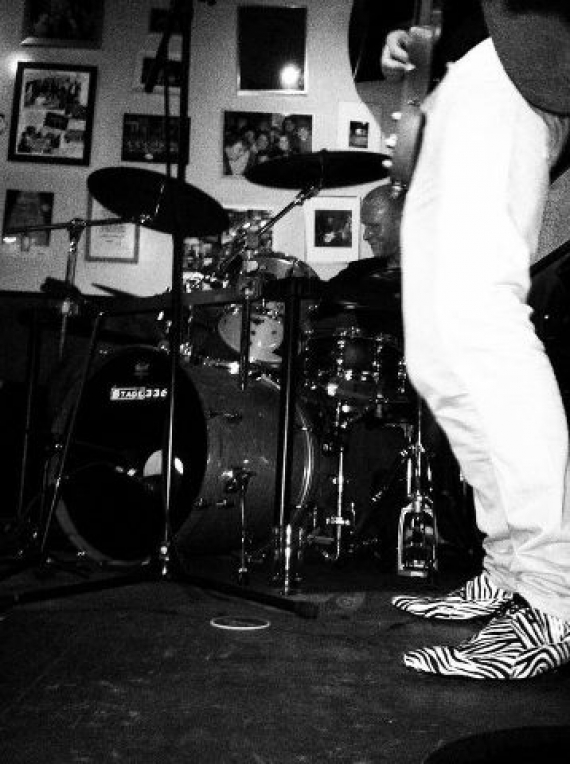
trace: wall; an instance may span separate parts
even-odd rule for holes
[[[253,185],[243,179],[222,176],[222,114],[224,110],[311,114],[313,118],[313,149],[336,149],[339,102],[347,102],[360,109],[362,101],[351,79],[347,41],[351,4],[345,0],[307,0],[308,37],[309,92],[305,95],[237,95],[236,0],[219,0],[213,6],[201,1],[194,4],[189,108],[191,120],[190,161],[186,179],[224,205],[270,206],[277,212],[291,201],[296,193]],[[145,166],[120,161],[123,112],[162,113],[163,95],[135,92],[132,84],[138,52],[144,49],[154,53],[159,40],[146,34],[149,7],[168,6],[167,0],[113,0],[106,3],[102,47],[98,50],[85,50],[21,46],[23,1],[0,0],[0,112],[5,112],[10,125],[15,67],[15,61],[24,61],[95,65],[99,69],[90,167],[6,161],[0,181],[0,217],[3,221],[6,188],[55,192],[54,223],[66,223],[75,217],[87,218],[87,178],[95,169],[111,166]],[[80,244],[75,283],[85,293],[100,293],[92,284],[101,283],[137,294],[152,294],[170,288],[171,244],[169,235],[142,229],[138,264],[86,262],[83,256],[84,239]],[[0,264],[0,290],[38,291],[46,277],[65,279],[68,247],[67,231],[53,231],[49,248],[38,248],[29,253],[9,253],[3,246]],[[297,257],[306,257],[304,210],[297,206],[275,226],[274,250]],[[386,123],[395,100],[394,90],[381,85],[373,99],[381,106],[374,111]],[[362,196],[377,183],[325,191],[326,195]],[[323,279],[332,276],[342,265],[316,267]],[[0,154],[6,159],[8,147],[8,129],[0,138]],[[368,245],[361,241],[360,256],[370,256]],[[151,164],[148,169],[164,172],[164,165]],[[284,3],[257,0],[258,5],[280,5]],[[179,107],[174,97],[173,111]]]

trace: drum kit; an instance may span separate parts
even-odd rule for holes
[[[271,557],[275,579],[286,593],[299,576],[302,554],[311,547],[327,560],[342,563],[375,541],[366,531],[370,515],[381,511],[385,495],[394,480],[405,482],[406,502],[399,521],[398,573],[426,577],[436,569],[436,531],[432,505],[429,457],[422,443],[422,408],[407,379],[399,327],[399,293],[389,289],[390,298],[365,301],[322,283],[308,263],[261,246],[262,237],[286,212],[325,189],[364,183],[385,177],[384,157],[366,152],[320,152],[262,163],[247,174],[248,181],[276,188],[299,190],[296,198],[272,219],[240,229],[214,256],[192,258],[180,289],[185,318],[185,338],[177,349],[175,380],[171,369],[172,337],[166,324],[163,342],[102,349],[97,345],[100,330],[109,316],[145,313],[164,316],[173,310],[170,293],[142,298],[97,284],[109,293],[104,310],[91,310],[93,325],[88,351],[60,400],[51,428],[56,445],[46,459],[40,538],[43,550],[54,517],[78,552],[104,565],[130,567],[151,561],[166,521],[178,556],[240,552],[238,583],[247,583],[253,559]],[[130,221],[167,233],[177,226],[188,238],[216,237],[228,227],[224,208],[197,188],[146,170],[109,168],[93,172],[87,181],[91,194],[117,217],[100,221],[71,221],[67,275],[63,290],[60,351],[65,344],[70,315],[91,308],[84,297],[78,310],[73,277],[80,231],[91,225]],[[350,463],[352,434],[369,422],[397,431],[405,441],[392,457],[385,482],[364,488],[366,481]],[[172,428],[173,500],[164,513],[165,430]],[[352,319],[364,312],[380,328],[371,331]],[[169,397],[176,390],[175,419],[169,422]],[[320,323],[323,305],[329,318],[328,328]],[[347,327],[337,320],[340,315],[350,317]],[[368,458],[379,444],[368,443]]]

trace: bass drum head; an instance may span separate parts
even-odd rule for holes
[[[162,454],[167,443],[170,377],[170,357],[161,351],[144,346],[133,346],[99,358],[87,380],[79,409],[56,514],[62,528],[76,547],[97,561],[131,564],[146,560],[157,550],[164,524],[161,471]],[[197,495],[205,472],[206,426],[199,397],[187,375],[180,369],[177,379],[178,397],[175,417],[186,424],[175,429],[173,495],[186,497],[186,506],[179,501],[172,502],[171,526],[175,532],[186,518],[187,502]],[[53,424],[54,434],[63,434],[75,403],[79,386],[77,381],[70,389]]]
[[[74,546],[96,561],[126,566],[148,561],[158,550],[164,530],[164,507],[162,471],[163,455],[166,449],[169,407],[170,357],[163,352],[143,345],[120,350],[99,359],[87,380],[77,418],[56,514],[62,529]],[[173,544],[180,556],[228,552],[239,548],[241,541],[241,511],[238,493],[231,492],[228,477],[238,467],[252,472],[246,492],[246,523],[249,542],[260,546],[271,539],[276,488],[279,412],[279,386],[269,379],[250,380],[244,392],[238,388],[238,378],[221,369],[196,366],[184,363],[178,371],[174,431],[174,475],[170,518]],[[296,507],[303,507],[312,494],[317,451],[308,418],[302,407],[298,406],[295,419],[291,498]],[[54,434],[64,434],[79,390],[77,381],[70,389],[53,424]]]

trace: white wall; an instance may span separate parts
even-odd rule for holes
[[[219,0],[214,6],[195,1],[192,40],[191,82],[189,95],[191,124],[190,159],[186,180],[227,206],[271,207],[278,211],[291,201],[296,193],[253,185],[242,178],[222,177],[222,115],[224,110],[304,113],[313,115],[313,149],[338,149],[337,130],[339,102],[351,102],[359,109],[361,101],[352,80],[348,56],[347,39],[351,5],[347,0],[307,0],[308,14],[308,49],[309,93],[295,96],[237,95],[236,0]],[[76,217],[87,217],[87,180],[91,172],[101,167],[119,166],[123,112],[162,113],[163,99],[159,93],[149,95],[132,90],[137,53],[144,49],[155,52],[158,40],[147,35],[148,8],[168,5],[167,0],[107,0],[102,48],[94,51],[20,46],[24,2],[0,0],[0,108],[10,121],[16,61],[93,64],[99,69],[90,167],[5,161],[0,181],[0,217],[3,221],[6,188],[55,192],[54,223],[65,223]],[[138,264],[85,262],[82,242],[76,270],[76,284],[84,293],[98,293],[93,283],[107,284],[137,294],[152,294],[169,288],[171,268],[171,237],[143,229]],[[50,247],[23,253],[0,252],[0,289],[38,291],[47,276],[65,279],[68,240],[66,231],[52,232]],[[298,206],[275,226],[274,250],[297,257],[306,257],[304,211]],[[393,91],[379,89],[373,100],[383,103],[380,115],[385,122],[395,100]],[[362,196],[377,183],[325,191],[327,195]],[[315,267],[323,279],[332,276],[341,265]],[[7,158],[8,130],[0,138],[0,157]],[[368,245],[361,240],[360,257],[370,256]],[[164,173],[164,166],[152,164],[147,167]],[[256,0],[257,4],[280,5],[284,3]],[[174,97],[172,110],[179,107]]]
[[[339,104],[346,101],[358,109],[363,102],[352,81],[348,57],[347,38],[351,4],[348,0],[298,0],[308,7],[308,49],[309,93],[297,96],[242,96],[237,94],[236,8],[239,0],[220,0],[214,5],[196,1],[193,27],[190,95],[190,162],[186,179],[225,206],[271,207],[278,212],[294,198],[294,192],[265,188],[222,175],[222,114],[224,110],[306,113],[313,116],[313,149],[338,149],[337,136]],[[8,146],[8,129],[0,138],[0,156],[4,164],[0,179],[0,222],[4,214],[5,189],[11,188],[55,193],[54,223],[65,223],[76,217],[87,217],[87,180],[91,172],[102,167],[119,166],[123,112],[161,113],[163,102],[161,94],[149,95],[133,90],[133,79],[138,52],[144,49],[155,52],[158,40],[147,36],[148,8],[168,5],[168,0],[107,0],[102,47],[98,50],[59,49],[21,46],[24,0],[0,0],[0,109],[10,122],[16,61],[28,61],[94,65],[99,69],[91,162],[89,167],[6,161]],[[84,262],[82,240],[76,275],[76,284],[84,293],[98,293],[93,284],[99,282],[141,295],[162,292],[170,286],[171,260],[170,236],[143,229],[138,264]],[[27,254],[6,252],[6,247],[0,247],[0,289],[38,291],[47,276],[65,279],[68,239],[65,231],[52,232],[50,248],[38,248]],[[570,236],[566,183],[564,177],[553,191],[540,246],[543,255]],[[306,255],[304,213],[298,206],[275,226],[274,250],[303,259]],[[380,105],[374,112],[380,118],[384,135],[390,131],[390,114],[399,104],[398,91],[384,83],[370,89],[368,99]],[[377,183],[327,191],[327,195],[362,196]],[[330,278],[342,265],[315,267],[321,277]],[[360,242],[360,257],[371,255],[367,243]],[[259,5],[284,5],[276,0],[254,0]],[[153,164],[146,167],[163,173],[165,167]]]

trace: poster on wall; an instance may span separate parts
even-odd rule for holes
[[[349,262],[359,259],[360,223],[360,203],[358,197],[323,197],[317,196],[307,201],[304,206],[307,252],[307,262],[312,263],[322,263]]]
[[[88,165],[90,160],[95,92],[97,73],[96,68],[91,66],[60,65],[41,63],[19,62],[16,75],[8,154],[8,160],[15,161]]]
[[[100,49],[101,43],[105,0],[35,0],[25,0],[22,40],[21,45],[34,46]]]
[[[311,115],[301,114],[289,114],[231,111],[225,111],[223,117],[223,176],[241,175],[259,163],[280,157],[287,157],[292,155],[312,152],[313,140],[313,121]]]
[[[176,53],[171,53],[165,63],[158,72],[157,79],[152,91],[153,94],[159,94],[164,92],[165,85],[168,84],[169,92],[173,95],[179,95],[181,86],[182,70],[182,62],[180,54]],[[136,58],[135,68],[133,80],[133,89],[136,91],[144,91],[147,80],[152,70],[156,56],[156,51],[139,51]]]
[[[52,225],[53,219],[54,193],[32,190],[6,189],[2,234],[2,244],[10,250],[25,252],[29,251],[33,247],[48,247],[50,243],[50,230],[25,231],[25,229]]]
[[[237,41],[238,55],[238,93],[272,92],[282,94],[301,94],[307,92],[307,70],[306,51],[307,29],[307,8],[299,7],[266,7],[258,5],[243,5],[238,7]]]
[[[382,145],[382,134],[380,126],[380,107],[373,104],[346,102],[340,102],[338,106],[338,121],[337,146],[339,150],[366,150],[380,153]]]
[[[126,162],[165,163],[167,159],[165,121],[163,116],[154,114],[126,113],[123,117],[121,160]],[[170,117],[169,124],[170,139],[169,143],[170,151],[170,161],[174,163],[179,162],[180,128],[180,117]],[[190,121],[188,121],[186,130],[190,129]]]

